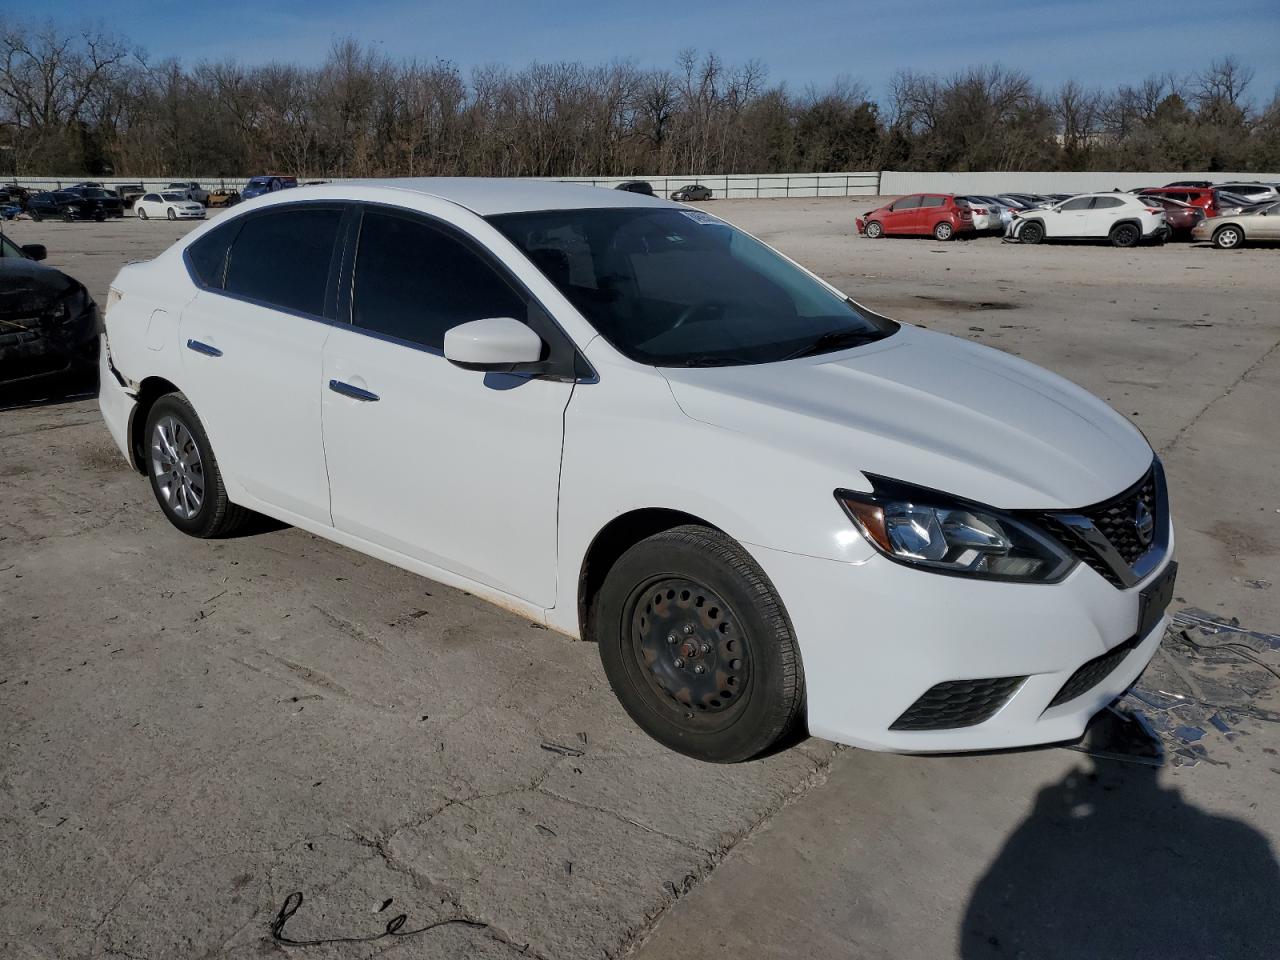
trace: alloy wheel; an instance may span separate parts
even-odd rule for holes
[[[1220,230],[1214,239],[1217,246],[1223,249],[1229,249],[1239,245],[1241,239],[1239,231],[1233,227],[1227,227]]]
[[[194,437],[186,425],[173,416],[164,416],[156,422],[151,439],[151,463],[158,490],[169,509],[180,519],[189,520],[199,513],[205,499],[206,485],[202,458]]]

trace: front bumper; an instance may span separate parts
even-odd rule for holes
[[[1139,591],[1163,571],[1173,554],[1172,541],[1164,560],[1144,581],[1126,591],[1115,588],[1083,563],[1059,584],[1043,585],[984,581],[920,572],[878,556],[860,564],[849,564],[752,546],[748,547],[774,583],[787,608],[798,638],[806,680],[809,730],[815,735],[863,748],[909,753],[987,750],[1075,740],[1092,716],[1126,690],[1138,677],[1158,648],[1168,619],[1161,619],[1099,682],[1071,700],[1049,706],[1080,667],[1133,640],[1139,622]],[[890,729],[928,691],[950,681],[1025,676],[991,717],[973,725],[931,730]]]

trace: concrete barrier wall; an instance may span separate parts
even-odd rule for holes
[[[1280,181],[1280,173],[1215,173],[1176,171],[1153,172],[911,172],[885,171],[881,173],[881,190],[883,195],[892,196],[922,192],[987,194],[1005,191],[1036,193],[1080,193],[1163,185],[1178,180],[1202,180],[1214,182],[1247,181]]]
[[[537,179],[587,184],[610,188],[629,180],[646,180],[660,196],[665,196],[687,184],[699,183],[711,188],[716,198],[793,197],[877,195],[879,188],[879,173],[874,171],[833,173],[787,173],[763,175],[747,174],[697,176],[693,175],[579,178],[571,177],[531,178]],[[174,181],[193,180],[207,189],[242,190],[248,178],[177,176],[168,178],[92,177],[75,177],[19,176],[2,182],[15,182],[33,189],[52,190],[63,188],[85,180],[102,183],[107,186],[142,183],[147,190],[159,190]],[[345,182],[344,178],[328,178],[328,182]]]
[[[1280,181],[1280,173],[1212,173],[1177,171],[1153,172],[981,172],[949,173],[935,172],[864,171],[839,173],[808,173],[655,176],[581,178],[567,177],[532,178],[586,184],[611,188],[627,180],[646,180],[661,197],[687,184],[700,183],[711,188],[715,198],[769,198],[798,197],[891,196],[920,192],[973,193],[1016,191],[1039,193],[1075,193],[1162,185],[1175,180],[1244,181]],[[54,190],[88,179],[108,185],[142,183],[147,190],[158,190],[175,180],[194,180],[207,189],[242,190],[248,178],[181,176],[168,178],[74,177],[21,176],[0,181],[18,183],[33,189]],[[325,182],[346,182],[341,178],[331,178]]]

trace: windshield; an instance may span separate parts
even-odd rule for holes
[[[174,192],[166,192],[162,194],[163,199],[169,201],[186,201],[186,198],[185,194]]]
[[[852,346],[882,338],[898,328],[894,322],[863,311],[756,240],[709,215],[693,211],[646,207],[639,208],[587,209],[499,215],[487,219],[523,251],[610,343],[634,361],[659,366],[711,366],[765,363]]]
[[[247,186],[268,186],[271,181],[271,177],[254,177],[249,180]]]
[[[17,245],[12,242],[3,232],[0,232],[0,258],[14,258],[25,259],[25,256]]]

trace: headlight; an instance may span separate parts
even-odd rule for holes
[[[867,540],[883,554],[905,564],[937,572],[989,579],[1047,583],[1060,581],[1075,566],[1076,558],[1029,521],[992,508],[884,478],[867,475],[875,490],[870,494],[838,489],[835,496]]]

